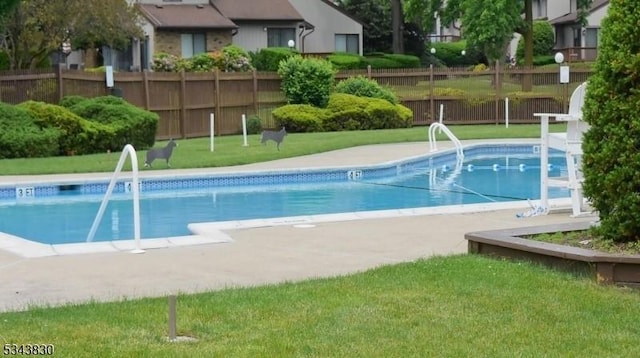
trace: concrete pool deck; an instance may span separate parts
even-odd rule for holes
[[[464,234],[470,232],[581,221],[593,221],[594,217],[570,218],[568,212],[517,219],[516,214],[527,210],[526,202],[512,206],[497,206],[489,211],[473,212],[458,210],[392,217],[368,216],[364,219],[356,219],[318,222],[308,225],[283,224],[272,226],[238,228],[223,230],[233,242],[146,250],[145,254],[133,254],[126,251],[25,258],[0,249],[0,275],[2,282],[0,293],[0,311],[21,310],[29,307],[85,302],[91,300],[108,301],[121,299],[207,291],[229,287],[250,286],[340,275],[366,270],[382,265],[410,261],[435,255],[448,255],[468,252]],[[228,168],[218,168],[181,171],[168,170],[142,171],[141,177],[157,175],[248,171],[375,164],[426,154],[429,149],[427,142],[359,147],[306,156]],[[77,175],[29,176],[25,177],[11,176],[0,177],[0,183],[50,181],[85,178],[110,177],[110,173]],[[451,148],[448,143],[442,142],[442,149]]]

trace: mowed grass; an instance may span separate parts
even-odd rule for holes
[[[210,138],[204,138],[177,140],[178,146],[174,151],[170,162],[172,167],[176,169],[232,166],[299,156],[364,145],[390,143],[415,142],[425,141],[425,154],[428,150],[428,127],[416,127],[404,129],[310,133],[291,133],[285,137],[279,152],[272,141],[265,145],[260,145],[260,135],[248,135],[246,147],[242,135],[222,136],[214,138],[214,151],[210,152]],[[23,159],[0,159],[0,175],[19,175],[98,172],[113,172],[121,155],[117,152],[67,157],[33,158]],[[458,125],[449,127],[459,139],[521,138],[538,138],[540,134],[539,125],[523,125],[510,125],[508,129],[501,125]],[[165,160],[156,160],[153,164],[154,169],[167,169]],[[139,166],[143,167],[146,151],[142,150],[137,154]],[[563,125],[553,125],[551,130],[560,131],[565,130]],[[155,147],[165,146],[166,142],[157,142]],[[443,134],[438,136],[438,140],[448,140]],[[131,170],[128,160],[124,170]]]
[[[104,303],[95,303],[0,314],[0,339],[8,343],[55,343],[55,357],[563,357],[640,357],[640,346],[637,340],[640,333],[640,297],[637,291],[599,286],[592,281],[525,263],[517,263],[472,255],[433,258],[380,268],[348,276],[250,288],[237,288],[192,295],[179,295],[177,301],[178,335],[193,337],[195,342],[167,342],[167,297]]]

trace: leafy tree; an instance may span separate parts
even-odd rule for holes
[[[524,38],[525,48],[524,65],[531,66],[533,62],[533,43],[532,26],[533,22],[532,5],[532,0],[500,0],[496,1],[484,0],[405,0],[405,16],[421,23],[424,29],[432,28],[434,20],[434,13],[438,13],[444,23],[450,24],[457,20],[462,21],[463,31],[463,37],[471,43],[475,43],[487,51],[487,57],[497,59],[501,57],[495,55],[496,48],[506,47],[506,42],[496,43],[496,41],[508,41],[514,32],[522,34]],[[578,12],[578,22],[582,23],[586,22],[587,9],[591,6],[593,0],[577,0]]]
[[[555,37],[552,25],[545,21],[534,21],[533,26],[533,37],[534,41],[533,46],[533,56],[551,55],[555,44]],[[520,59],[524,57],[524,40],[520,39],[515,56]]]
[[[5,17],[3,21],[3,31],[0,44],[0,49],[6,51],[9,57],[10,68],[33,68],[52,53],[58,51],[63,43],[71,40],[75,45],[81,48],[90,48],[101,45],[108,45],[116,48],[125,46],[132,37],[141,35],[141,31],[138,25],[138,17],[125,0],[22,0],[9,16]]]
[[[339,2],[339,6],[347,12],[362,21],[363,25],[363,51],[366,53],[379,52],[387,52],[391,51],[392,32],[391,23],[391,3],[387,0],[343,0]]]
[[[5,16],[10,14],[18,4],[21,0],[1,0],[0,3],[0,18],[4,18]]]
[[[636,2],[623,0],[611,0],[607,16],[601,24],[601,40],[594,75],[590,77],[583,109],[585,119],[590,125],[590,129],[584,134],[583,151],[584,192],[600,215],[600,224],[596,229],[603,239],[621,242],[640,241],[640,221],[637,216],[640,211],[640,58],[640,29],[637,25],[640,20],[640,9]]]

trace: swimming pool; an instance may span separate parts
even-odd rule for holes
[[[190,235],[189,223],[212,222],[396,209],[400,209],[535,199],[539,199],[539,158],[536,154],[536,147],[531,145],[517,146],[498,145],[467,148],[464,163],[456,161],[455,153],[447,153],[410,159],[389,164],[358,168],[335,168],[318,170],[269,172],[146,180],[142,182],[140,203],[142,238],[168,237]],[[40,186],[0,189],[0,231],[29,240],[49,244],[84,242],[97,211],[108,183],[73,184],[57,185],[44,184]],[[127,240],[133,238],[133,227],[130,183],[120,182],[95,236],[96,241]],[[551,175],[560,175],[564,159],[559,152],[551,161],[552,165]],[[568,192],[558,189],[551,193],[550,197],[567,197]]]

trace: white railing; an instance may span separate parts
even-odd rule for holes
[[[429,136],[430,151],[433,152],[437,150],[437,146],[435,136],[435,130],[439,129],[447,135],[450,140],[454,143],[456,150],[457,158],[461,160],[464,156],[462,145],[456,136],[443,124],[439,122],[435,122],[430,125],[428,134]]]
[[[123,149],[121,156],[112,177],[98,212],[94,220],[86,241],[89,242],[93,241],[95,234],[104,214],[106,207],[111,196],[116,183],[117,178],[121,171],[128,154],[130,158],[132,166],[132,182],[131,189],[133,193],[133,211],[134,233],[134,238],[135,248],[131,253],[144,253],[140,246],[140,220],[139,197],[138,163],[135,148],[128,143]]]

